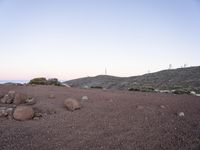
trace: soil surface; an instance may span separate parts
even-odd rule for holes
[[[62,87],[50,86],[12,86],[0,85],[0,91],[5,92],[13,90],[35,97],[37,103],[33,105],[34,109],[42,113],[42,117],[38,120],[19,121],[0,118],[0,150],[200,150],[200,97],[196,97],[191,95],[178,95],[159,93],[149,93],[91,89],[83,89]],[[64,107],[64,100],[67,98],[75,98],[80,101],[83,107],[79,110],[71,112]],[[81,100],[81,96],[87,96],[88,100]],[[184,116],[178,116],[179,112],[184,112]],[[49,98],[50,93],[56,96],[54,98]],[[6,105],[0,103],[1,107]]]

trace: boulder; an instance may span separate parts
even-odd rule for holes
[[[9,91],[8,94],[4,95],[4,96],[1,100],[2,104],[3,103],[11,104],[13,101],[15,97],[15,91]]]
[[[25,103],[26,99],[27,99],[27,95],[21,93],[17,93],[16,95],[15,93],[15,97],[13,103],[17,105]]]
[[[7,99],[8,99],[8,95],[7,94],[5,95],[4,96],[1,100],[1,103],[6,103]]]
[[[14,119],[21,121],[23,121],[28,120],[33,118],[34,114],[33,108],[29,106],[17,106],[15,110],[13,115]]]
[[[9,91],[8,94],[9,98],[14,99],[15,97],[15,93],[17,92],[13,91]]]
[[[65,100],[64,103],[65,106],[68,110],[73,111],[81,108],[81,107],[80,103],[75,99],[69,98]]]
[[[13,102],[13,98],[11,97],[7,94],[5,95],[4,96],[1,100],[2,104],[3,103],[11,104]]]

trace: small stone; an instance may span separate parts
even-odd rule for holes
[[[165,109],[166,107],[164,105],[160,105],[160,108]]]
[[[199,97],[200,97],[200,94],[194,94]]]
[[[21,121],[23,121],[28,120],[33,118],[34,114],[33,108],[29,106],[17,106],[17,108],[15,110],[13,115],[14,119]]]
[[[184,117],[185,116],[184,112],[179,112],[178,115],[180,117]]]
[[[0,117],[5,117],[9,114],[6,112],[6,107],[0,107]]]
[[[135,107],[138,109],[139,110],[144,109],[144,106],[139,105]]]
[[[9,115],[7,116],[8,120],[13,120],[13,115]]]
[[[37,101],[33,98],[29,99],[25,99],[27,100],[25,102],[29,105],[34,105],[36,102]]]
[[[189,92],[193,95],[196,95],[196,92],[194,91]]]
[[[54,99],[55,97],[55,95],[53,94],[51,94],[49,95],[48,96],[49,99]]]
[[[83,96],[81,99],[83,100],[81,101],[87,101],[88,99],[88,97],[87,96]]]
[[[15,109],[11,108],[7,108],[6,111],[9,116],[12,116],[13,114],[13,110]]]
[[[37,117],[42,117],[42,113],[36,112],[34,116]]]
[[[68,110],[73,111],[81,108],[81,107],[80,103],[75,99],[69,98],[65,100],[64,103],[65,106]]]
[[[41,117],[35,117],[32,119],[37,120],[41,119],[39,118]]]
[[[89,86],[86,85],[82,88],[86,89],[89,89]]]

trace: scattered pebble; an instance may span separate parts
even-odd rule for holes
[[[87,101],[88,99],[88,97],[87,96],[83,96],[81,99],[83,100],[81,101]]]
[[[184,117],[185,116],[184,112],[179,112],[178,115],[180,117]]]
[[[39,118],[41,117],[35,117],[32,119],[37,120],[41,119]]]
[[[55,97],[55,95],[53,94],[51,94],[49,95],[48,96],[49,99],[54,99]]]
[[[145,108],[144,107],[144,106],[139,105],[135,107],[138,109],[140,110]]]
[[[164,109],[167,108],[163,105],[161,105],[160,108]]]
[[[31,99],[26,99],[26,101],[25,102],[29,105],[34,105],[36,102],[37,101],[33,98],[29,98]]]
[[[9,114],[6,112],[6,107],[0,107],[0,117],[5,117]]]

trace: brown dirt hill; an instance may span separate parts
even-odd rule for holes
[[[127,77],[117,77],[113,76],[101,75],[94,77],[89,77],[83,78],[67,81],[65,83],[73,87],[82,87],[86,86],[91,87],[100,87],[108,89],[122,89],[126,90],[133,87],[146,86],[150,86],[155,88],[164,89],[173,89],[179,87],[188,88],[197,92],[200,92],[200,66],[196,67],[192,67],[175,69],[165,70],[153,73],[151,73],[139,76]]]

